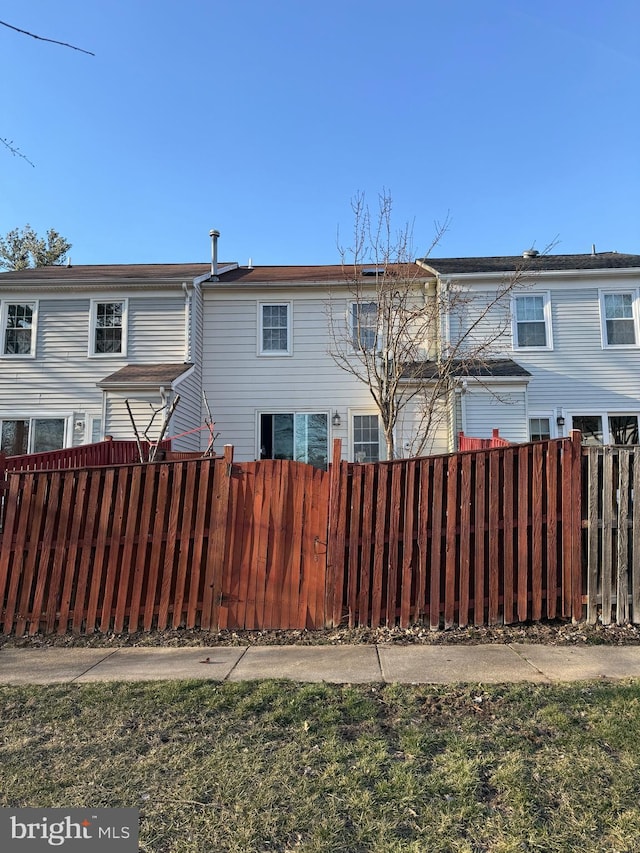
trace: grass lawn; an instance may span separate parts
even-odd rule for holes
[[[0,688],[0,806],[139,807],[141,848],[148,853],[209,853],[261,851],[350,852],[380,851],[521,853],[525,851],[640,851],[640,682],[556,687],[525,685],[478,687],[296,685],[272,681],[234,684],[189,682]]]

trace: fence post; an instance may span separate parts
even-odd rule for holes
[[[341,525],[339,516],[340,504],[342,443],[340,438],[334,438],[333,443],[332,463],[330,469],[329,492],[329,504],[327,542],[327,556],[324,625],[331,628],[334,624],[334,611],[342,606],[342,586],[338,591],[337,583],[339,572],[339,561],[344,562],[344,548],[341,556],[338,541],[338,532]],[[344,525],[342,525],[343,532],[344,536]]]

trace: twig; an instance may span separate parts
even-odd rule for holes
[[[6,22],[0,20],[0,25],[4,26],[12,30],[36,39],[66,47],[88,55],[94,56],[96,55],[92,52],[65,42],[40,36],[31,32],[21,29]]]

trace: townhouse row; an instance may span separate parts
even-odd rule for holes
[[[505,438],[517,442],[559,436],[579,427],[586,441],[596,443],[637,443],[640,408],[640,256],[616,253],[538,256],[528,251],[527,257],[418,259],[408,272],[374,266],[346,270],[341,265],[244,267],[234,263],[85,266],[59,266],[0,273],[0,451],[10,454],[44,451],[101,440],[106,434],[120,440],[133,438],[133,427],[155,439],[166,408],[179,395],[167,432],[177,450],[203,450],[209,441],[208,412],[215,423],[215,450],[233,443],[236,459],[292,458],[325,467],[334,436],[342,439],[344,457],[357,462],[384,459],[388,451],[381,415],[369,385],[354,366],[390,362],[389,340],[395,335],[419,335],[396,394],[406,397],[393,432],[396,455],[446,452],[455,449],[458,432],[487,437],[496,426]],[[439,395],[426,441],[419,441],[430,387]],[[384,319],[380,302],[381,284],[400,304],[393,322]],[[404,304],[400,287],[408,287],[412,302]],[[398,318],[407,315],[407,328],[399,329]],[[454,366],[442,380],[444,363]]]

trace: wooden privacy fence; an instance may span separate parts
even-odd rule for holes
[[[640,624],[640,496],[640,460],[637,447],[587,447],[583,449],[583,523],[584,533],[583,550],[586,567],[586,590],[587,620],[595,623],[599,617],[604,624],[614,621],[620,624],[631,621]]]
[[[580,555],[580,433],[574,432],[571,438],[487,450],[361,466],[341,462],[335,448],[331,476],[327,602],[327,616],[335,625],[347,618],[349,625],[401,625],[426,620],[432,628],[520,621],[560,616],[580,618],[582,610]]]
[[[340,445],[336,442],[329,473],[287,460],[233,463],[232,448],[225,448],[225,457],[74,470],[7,472],[7,487],[0,486],[0,627],[5,633],[127,631],[199,626],[205,629],[314,628],[342,624],[375,626],[426,622],[432,627],[493,624],[558,617],[582,619],[585,604],[588,619],[640,621],[640,500],[640,464],[634,464],[634,449],[581,447],[578,431],[569,438],[477,450],[450,455],[361,465],[340,461]]]
[[[223,627],[271,628],[316,627],[323,624],[328,475],[301,463],[261,462],[233,465],[232,448],[226,448],[224,458],[76,470],[10,473],[0,548],[0,620],[4,633],[116,632],[198,626],[204,629]]]

